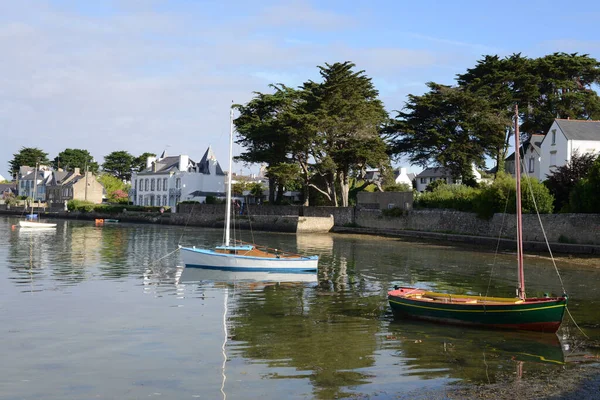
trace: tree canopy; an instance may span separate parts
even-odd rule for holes
[[[134,158],[129,152],[121,150],[123,151],[115,151],[105,156],[103,165],[102,166],[103,171],[116,177],[121,180],[129,181],[131,179],[131,175],[133,166]]]
[[[248,150],[237,158],[247,162],[265,162],[270,183],[276,183],[278,199],[286,185],[297,182],[296,176],[301,176],[305,205],[308,205],[308,187],[313,188],[325,196],[331,204],[338,205],[337,188],[339,187],[343,205],[348,205],[349,180],[352,174],[358,174],[368,165],[376,166],[387,163],[386,145],[380,135],[380,128],[387,119],[387,115],[370,78],[362,71],[354,71],[355,65],[349,61],[319,66],[322,82],[306,81],[298,90],[280,84],[271,86],[273,94],[256,93],[254,98],[246,104],[236,106],[240,114],[235,123],[239,136],[237,142]],[[275,198],[274,185],[271,185],[270,202]]]
[[[22,147],[18,153],[13,154],[13,159],[9,163],[9,171],[12,176],[18,173],[21,166],[27,166],[34,167],[38,164],[43,165],[49,165],[48,153],[38,148],[32,147]]]
[[[600,63],[587,55],[556,53],[533,59],[516,54],[503,58],[493,55],[484,56],[474,67],[458,75],[456,86],[445,86],[433,83],[429,83],[429,92],[421,96],[410,95],[404,112],[400,112],[389,128],[393,155],[410,154],[413,160],[418,153],[417,161],[426,165],[426,155],[430,154],[429,160],[439,165],[447,166],[452,169],[452,163],[447,155],[433,155],[431,144],[444,135],[433,132],[438,129],[444,132],[461,132],[466,125],[474,137],[487,138],[479,148],[458,146],[460,158],[466,159],[468,154],[476,153],[476,159],[490,156],[496,159],[498,171],[503,171],[511,136],[514,132],[512,113],[515,103],[520,105],[520,130],[528,135],[535,133],[546,133],[555,118],[590,119],[600,118],[600,98],[593,87],[600,82]],[[429,121],[421,131],[422,141],[413,140],[415,121]],[[449,152],[442,147],[440,153]],[[503,137],[503,142],[498,142],[498,137]]]
[[[61,168],[66,171],[72,171],[76,168],[79,168],[81,172],[85,171],[87,167],[90,172],[97,174],[99,166],[92,156],[87,150],[68,148],[58,154],[59,155],[52,160],[52,167],[55,169]]]
[[[134,171],[139,172],[145,169],[148,157],[154,157],[158,156],[154,153],[149,152],[145,152],[139,156],[134,158],[131,167]]]
[[[472,165],[483,165],[485,156],[495,157],[505,138],[501,121],[489,103],[460,88],[441,85],[429,82],[428,86],[430,90],[422,96],[410,95],[404,112],[399,112],[397,119],[391,128],[392,153],[407,155],[411,163],[425,167],[432,165],[448,168],[454,178],[467,182],[473,179]]]

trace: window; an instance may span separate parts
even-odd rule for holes
[[[550,167],[555,167],[556,165],[556,151],[554,151],[550,153]]]
[[[151,180],[151,191],[154,191],[155,189],[155,180],[153,177]]]
[[[163,178],[163,190],[166,191],[167,191],[167,178]]]
[[[556,129],[553,129],[552,132],[552,143],[550,144],[555,145],[556,143]]]
[[[145,189],[143,190],[148,191],[149,187],[149,180],[150,179],[146,178],[144,183]]]
[[[181,186],[181,180],[182,179],[178,178],[176,180],[176,189],[179,189]]]
[[[134,182],[134,189],[137,190],[138,182],[137,178]]]
[[[168,205],[167,200],[167,196],[165,195],[163,195],[163,205],[167,206]]]
[[[535,171],[535,158],[533,157],[532,156],[529,160],[529,173],[534,173]]]
[[[161,183],[162,181],[159,177],[157,180],[157,191],[161,191]]]
[[[421,179],[420,177],[420,183],[425,184],[427,183],[427,178],[422,177]]]

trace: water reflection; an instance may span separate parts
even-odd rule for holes
[[[513,379],[516,370],[531,375],[540,374],[565,363],[565,357],[561,343],[555,334],[544,334],[524,332],[507,332],[487,330],[467,329],[447,325],[442,329],[434,324],[411,321],[392,322],[386,341],[386,347],[396,350],[395,355],[401,362],[397,374],[418,376],[423,379],[450,378],[464,382],[491,383]]]
[[[102,363],[103,354],[95,354],[98,378],[86,378],[89,384],[101,387],[110,377],[112,362],[131,366],[125,372],[139,380],[157,382],[164,378],[164,370],[180,369],[181,387],[169,388],[174,399],[213,388],[213,377],[203,377],[220,364],[220,345],[226,337],[226,383],[223,390],[239,398],[261,398],[267,389],[276,398],[277,389],[286,388],[292,397],[330,399],[377,393],[384,390],[393,393],[455,381],[485,383],[548,371],[570,363],[589,360],[585,343],[576,327],[566,319],[559,333],[560,340],[468,329],[411,321],[393,322],[385,294],[395,283],[423,286],[438,290],[475,293],[487,291],[493,254],[366,236],[330,235],[302,237],[285,234],[255,233],[257,241],[283,248],[321,255],[318,276],[259,276],[182,268],[176,245],[211,244],[221,240],[221,230],[134,224],[119,224],[97,227],[86,221],[59,221],[56,231],[34,232],[10,230],[10,221],[0,218],[0,288],[17,294],[5,308],[13,313],[2,321],[31,336],[27,341],[44,347],[46,364],[60,358],[63,368],[75,374],[84,361],[62,358],[76,343],[84,360],[102,339],[114,360]],[[572,298],[569,305],[579,324],[598,339],[600,332],[590,330],[599,320],[598,270],[567,268],[562,275]],[[498,255],[490,295],[512,293],[515,279],[513,255]],[[531,291],[555,286],[545,265],[532,258],[527,271]],[[12,359],[20,359],[24,371],[39,367],[32,350],[24,358],[15,334],[15,346],[1,349]],[[227,335],[219,325],[223,320],[221,305],[226,306]],[[140,362],[154,365],[152,372],[138,372]],[[47,370],[48,381],[61,381],[60,373]],[[5,371],[15,383],[16,371]],[[149,393],[136,392],[129,397],[144,397]],[[198,358],[204,363],[199,377]],[[91,325],[83,336],[79,331]],[[27,393],[21,387],[13,393]]]

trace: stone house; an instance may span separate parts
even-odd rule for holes
[[[51,209],[64,209],[68,200],[80,200],[98,204],[102,203],[104,192],[104,188],[102,185],[91,172],[81,173],[79,168],[74,168],[74,171],[64,171],[60,169],[53,172],[50,180],[46,187],[46,201]]]

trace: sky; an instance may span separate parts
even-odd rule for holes
[[[223,167],[227,166],[230,104],[248,102],[255,92],[269,92],[269,84],[280,83],[296,87],[308,80],[319,80],[317,65],[351,60],[372,79],[389,113],[403,108],[408,94],[424,94],[426,81],[452,85],[457,74],[463,73],[485,55],[506,56],[517,52],[532,58],[556,52],[576,52],[600,59],[600,2],[583,0],[576,7],[562,1],[423,0],[419,1],[320,1],[298,0],[287,1],[121,0],[106,1],[68,0],[0,0],[0,174],[8,178],[8,164],[22,147],[37,147],[48,153],[50,160],[67,148],[86,149],[101,163],[110,152],[124,150],[136,156],[146,152],[173,155],[186,154],[198,162],[210,145]],[[246,174],[257,170],[238,164],[233,172]],[[403,165],[416,172],[422,168]]]

